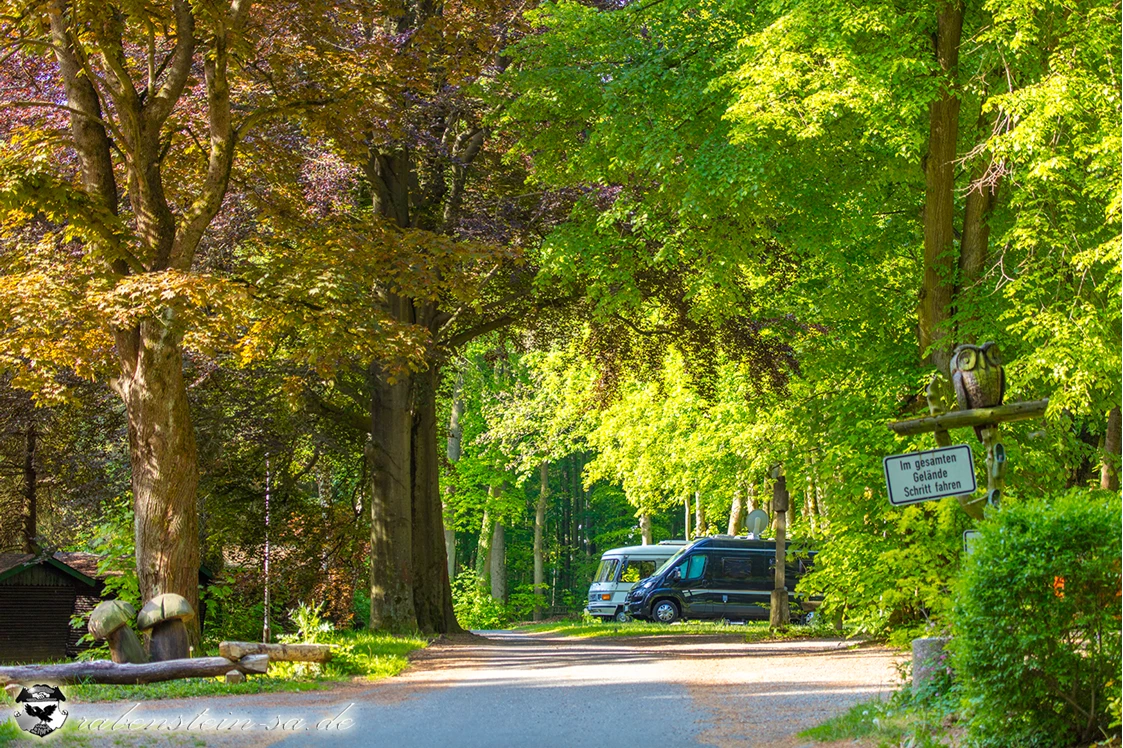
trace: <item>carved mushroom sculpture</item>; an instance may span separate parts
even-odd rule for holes
[[[137,636],[128,625],[135,615],[135,609],[128,603],[118,600],[108,600],[100,603],[91,613],[88,623],[88,628],[94,639],[107,640],[110,648],[112,660],[117,663],[145,663],[149,659]]]
[[[151,638],[149,650],[152,661],[164,661],[173,659],[186,658],[189,654],[188,634],[185,623],[194,618],[195,614],[187,600],[178,594],[165,593],[150,600],[144,605],[137,617],[137,626],[143,631],[150,631]]]

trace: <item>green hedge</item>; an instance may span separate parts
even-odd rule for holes
[[[965,695],[971,742],[984,746],[1066,746],[1105,738],[1118,724],[1121,659],[1120,616],[1120,565],[1121,523],[1120,496],[1083,490],[1070,493],[1052,502],[1038,501],[1014,506],[995,513],[980,525],[981,536],[958,584],[954,617],[953,664]]]

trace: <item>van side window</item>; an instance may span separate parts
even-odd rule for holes
[[[737,557],[725,557],[721,558],[721,567],[720,578],[731,580],[745,580],[752,577],[752,562],[750,558],[745,556],[739,556]]]
[[[704,573],[707,557],[702,554],[688,557],[685,567],[682,579],[687,581],[701,578]]]
[[[621,574],[620,581],[627,583],[635,583],[654,574],[657,564],[656,560],[630,559],[625,562],[624,568]]]

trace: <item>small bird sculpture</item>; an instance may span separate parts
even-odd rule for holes
[[[997,345],[993,342],[987,342],[980,346],[965,344],[955,347],[951,361],[950,368],[953,387],[956,395],[957,405],[960,410],[994,407],[1002,404],[1005,387],[1005,377]],[[975,426],[975,433],[981,442],[983,429],[992,427],[992,423]]]

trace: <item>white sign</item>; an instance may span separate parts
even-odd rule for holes
[[[975,543],[980,536],[980,533],[976,530],[966,530],[963,534],[963,540],[965,553],[969,555],[973,553]]]
[[[977,487],[972,453],[968,443],[955,446],[885,457],[883,463],[890,503],[896,506],[900,506],[957,495],[974,493]]]

